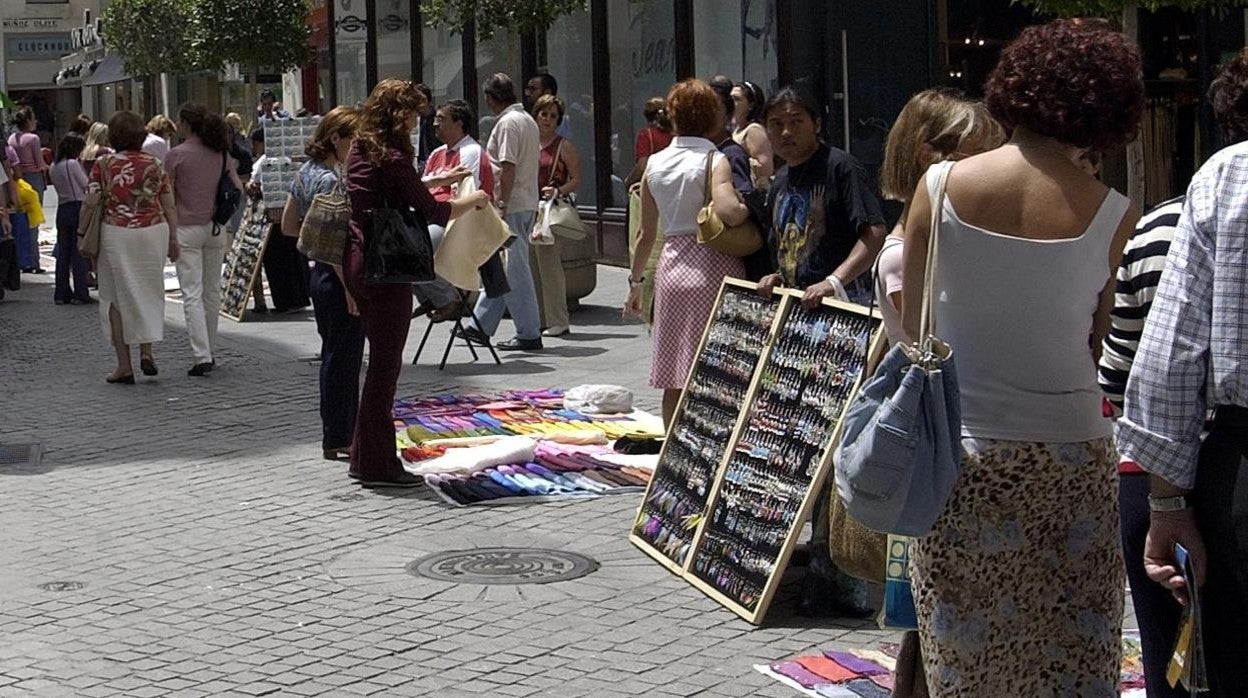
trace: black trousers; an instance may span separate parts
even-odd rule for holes
[[[1124,474],[1120,477],[1119,504],[1122,543],[1126,570],[1131,592],[1131,598],[1139,627],[1143,653],[1142,657],[1149,698],[1178,698],[1189,695],[1186,691],[1170,687],[1166,679],[1167,668],[1173,651],[1181,615],[1181,607],[1168,590],[1147,577],[1143,564],[1144,546],[1150,518],[1147,500],[1149,488],[1147,475],[1143,473]]]
[[[331,266],[317,262],[311,273],[311,293],[318,332],[322,339],[320,375],[320,409],[323,431],[322,449],[342,448],[351,445],[358,410],[360,379],[365,337],[360,317],[351,315],[347,309],[344,287]]]
[[[88,261],[82,256],[77,247],[77,233],[80,211],[82,204],[78,201],[62,202],[58,207],[56,215],[57,241],[54,300],[64,302],[75,300],[87,301],[90,297],[87,282]]]
[[[1203,637],[1212,696],[1243,696],[1248,694],[1248,663],[1245,659],[1245,634],[1248,630],[1248,409],[1236,407],[1219,407],[1216,412],[1213,428],[1200,450],[1193,500],[1194,511],[1207,551],[1207,580],[1199,595],[1202,607]]]
[[[274,308],[279,311],[307,307],[310,302],[310,277],[307,257],[298,251],[296,238],[283,235],[275,224],[270,230],[268,241],[263,260],[263,266]]]

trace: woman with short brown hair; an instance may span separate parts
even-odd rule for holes
[[[641,184],[641,230],[633,257],[625,312],[640,316],[642,277],[652,249],[660,220],[664,227],[666,238],[656,272],[653,329],[653,349],[650,385],[663,390],[663,418],[670,423],[724,277],[744,278],[745,270],[741,260],[721,253],[697,242],[697,214],[704,207],[708,156],[712,162],[712,199],[716,213],[726,226],[739,225],[749,213],[734,189],[729,163],[705,134],[722,132],[725,115],[721,99],[707,83],[692,78],[676,84],[668,94],[666,102],[676,135],[668,147],[650,156]]]
[[[447,202],[436,202],[415,171],[411,133],[426,105],[426,99],[408,80],[386,79],[377,84],[361,108],[356,139],[348,157],[346,189],[352,206],[350,232],[345,249],[343,269],[346,288],[357,305],[369,345],[369,361],[352,439],[349,475],[366,487],[417,487],[423,480],[405,471],[395,452],[392,406],[412,313],[413,295],[410,283],[370,283],[364,279],[364,251],[370,234],[369,215],[374,208],[412,209],[427,225],[444,225],[466,211],[486,205],[489,197],[482,191]]]
[[[142,120],[134,112],[123,111],[115,114],[108,123],[118,152],[100,157],[90,172],[88,191],[81,213],[83,220],[89,220],[95,207],[103,206],[99,253],[96,262],[101,318],[105,334],[115,349],[118,367],[105,379],[110,383],[134,384],[135,380],[129,351],[132,344],[140,344],[141,371],[150,377],[158,374],[152,353],[152,344],[163,339],[164,317],[164,260],[177,261],[179,257],[176,208],[168,179],[160,162],[140,150],[145,132]]]

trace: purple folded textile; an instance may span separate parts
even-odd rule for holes
[[[848,652],[834,651],[823,651],[824,656],[834,661],[847,669],[863,676],[871,676],[889,673],[887,669],[874,662],[856,656]]]
[[[820,684],[827,684],[826,679],[805,669],[802,665],[795,661],[773,663],[770,668],[777,673],[797,681],[801,686],[808,689]]]

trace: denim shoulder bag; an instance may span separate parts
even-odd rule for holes
[[[364,278],[367,283],[376,284],[427,282],[435,279],[433,248],[427,225],[420,215],[406,207],[400,208],[391,207],[387,196],[385,183],[381,181],[381,168],[378,166],[376,187],[381,205],[366,212],[367,217],[364,244]]]
[[[915,343],[894,345],[847,410],[835,461],[835,476],[838,493],[852,518],[873,530],[897,535],[920,536],[929,533],[948,503],[959,472],[961,452],[960,402],[952,347],[935,336],[934,289],[941,215],[951,161],[932,166],[927,175],[932,210],[928,241],[919,337]]]

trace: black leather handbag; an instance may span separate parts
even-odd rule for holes
[[[434,252],[427,225],[419,215],[410,209],[400,209],[389,206],[383,195],[382,206],[367,211],[367,227],[364,238],[364,278],[367,283],[374,284],[412,283],[433,281],[436,277],[434,271]]]

